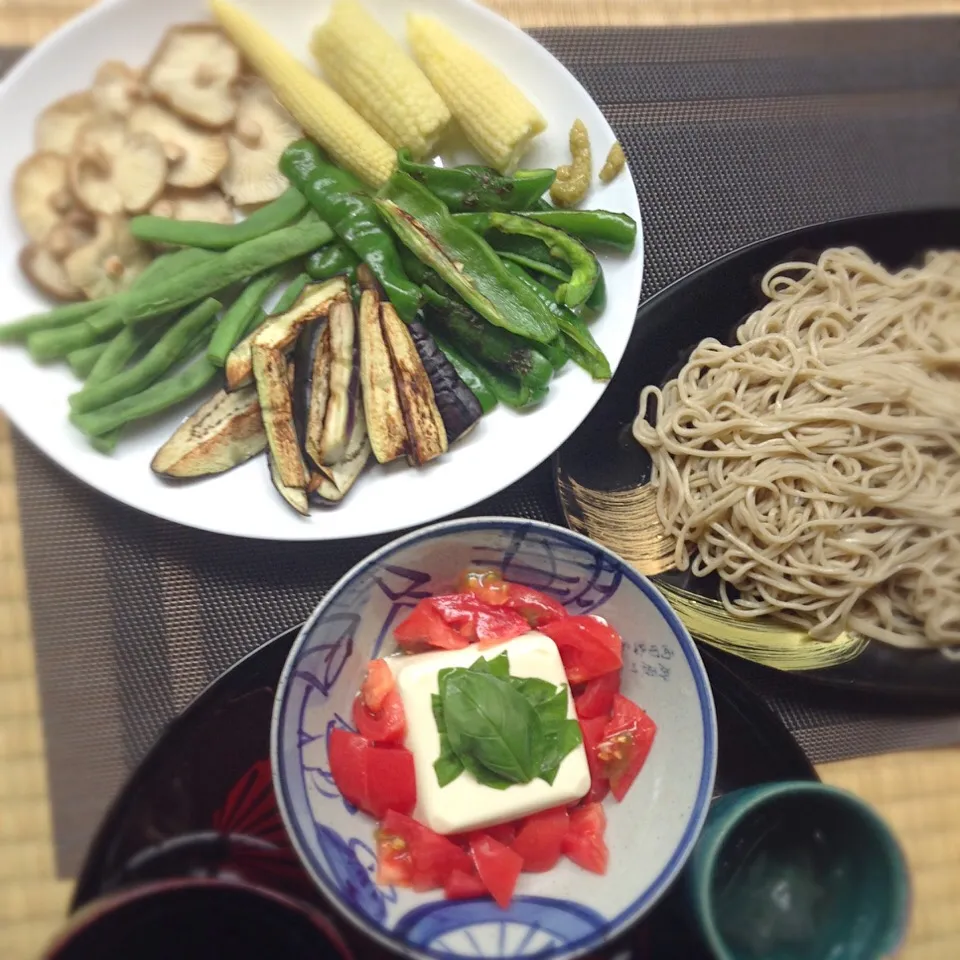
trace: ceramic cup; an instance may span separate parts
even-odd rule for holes
[[[690,904],[703,939],[717,960],[814,960],[840,956],[845,960],[880,960],[895,953],[905,934],[909,902],[909,885],[904,857],[892,833],[874,811],[852,794],[814,781],[773,783],[744,789],[723,796],[714,803],[684,875]]]
[[[96,901],[73,916],[69,925],[43,955],[43,960],[106,960],[110,958],[136,958],[142,960],[208,960],[217,956],[233,960],[262,960],[271,956],[290,960],[350,960],[350,954],[338,933],[323,915],[294,899],[263,888],[231,881],[195,878],[163,881],[139,886]]]

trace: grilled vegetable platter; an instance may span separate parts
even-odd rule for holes
[[[11,176],[10,202],[21,240],[15,271],[33,311],[5,311],[0,330],[0,364],[16,364],[17,393],[0,385],[0,403],[36,443],[94,485],[147,510],[201,527],[252,536],[322,538],[387,531],[440,516],[490,495],[534,466],[575,428],[608,382],[629,335],[639,291],[641,259],[636,197],[621,147],[586,94],[541,47],[493,15],[461,0],[406,5],[374,0],[290,3],[280,12],[261,2],[175,0],[166,15],[151,11],[160,27],[146,59],[102,59],[87,76],[87,85],[41,106]],[[541,78],[545,62],[572,87],[561,101]],[[18,416],[26,381],[43,415]],[[293,533],[297,515],[312,518],[313,533]],[[69,455],[37,429],[69,438]],[[176,495],[192,498],[187,516],[171,504]],[[153,491],[116,490],[119,477]],[[145,0],[122,0],[115,6],[147,10]],[[180,7],[194,18],[169,22]]]

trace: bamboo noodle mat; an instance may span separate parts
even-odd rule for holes
[[[0,415],[0,959],[32,960],[64,916],[72,884],[56,878],[33,645],[26,592],[11,443],[7,423]],[[824,780],[854,791],[875,806],[899,834],[912,868],[916,906],[905,960],[952,960],[960,956],[960,810],[960,750],[925,751],[845,761],[819,767]],[[698,24],[735,21],[946,13],[960,13],[960,0],[641,0],[485,0],[521,26]],[[31,45],[88,5],[88,0],[0,0],[0,45]]]

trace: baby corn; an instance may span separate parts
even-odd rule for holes
[[[225,0],[210,0],[210,7],[216,19],[250,64],[270,87],[277,99],[298,122],[306,133],[315,140],[341,165],[372,186],[380,186],[389,178],[396,164],[395,152],[387,142],[330,87],[306,68],[252,18]]]
[[[424,74],[390,34],[355,0],[337,0],[326,22],[316,29],[312,37],[311,50],[323,69],[327,80],[342,97],[369,122],[382,137],[396,148],[407,147],[416,158],[431,156],[438,140],[451,119],[450,111]]]
[[[546,129],[546,122],[537,109],[501,71],[434,19],[423,15],[409,14],[407,20],[407,36],[416,60],[460,124],[470,142],[490,164],[502,172],[508,172],[514,168],[530,145],[534,137]]]

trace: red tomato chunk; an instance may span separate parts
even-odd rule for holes
[[[556,643],[569,681],[573,684],[583,683],[620,669],[622,665],[622,641],[619,634],[601,619],[591,616],[577,616],[566,617],[544,625],[539,629]]]
[[[618,801],[622,800],[640,772],[652,747],[656,732],[656,726],[652,719],[638,706],[622,695],[615,694],[612,717],[605,725],[602,739],[597,746],[597,755],[603,770],[609,780],[611,792]]]
[[[521,856],[508,847],[486,834],[479,834],[470,841],[471,854],[478,874],[490,894],[500,907],[505,909],[509,906],[523,863]]]
[[[436,888],[443,888],[450,874],[456,870],[469,875],[473,872],[473,865],[468,854],[447,838],[436,833],[408,816],[390,810],[383,819],[377,836],[378,862],[378,873],[397,874],[396,865],[398,859],[405,859],[402,873],[407,882],[401,885],[408,885],[420,892]]]
[[[619,692],[621,679],[620,672],[616,671],[601,676],[587,682],[581,692],[575,696],[575,705],[578,717],[582,719],[588,719],[600,717],[609,718],[613,707],[614,695]]]
[[[576,864],[589,871],[600,874],[606,873],[609,860],[609,852],[604,839],[606,824],[606,816],[600,803],[590,803],[571,812],[569,829],[562,843],[563,852]]]
[[[444,887],[445,898],[450,899],[468,899],[488,896],[487,889],[480,877],[475,873],[466,873],[458,869],[453,869]]]
[[[589,719],[581,719],[580,723],[586,755],[591,776],[591,788],[585,799],[586,803],[602,801],[609,791],[609,782],[598,755],[598,748],[603,739],[605,729],[607,721],[603,716]]]
[[[547,872],[559,862],[562,852],[562,845],[569,828],[569,815],[566,808],[558,807],[529,816],[524,820],[511,845],[513,850],[522,857],[524,872]]]
[[[427,601],[420,601],[409,616],[395,628],[394,637],[401,648],[414,652],[430,647],[441,649],[455,649],[467,647],[470,642],[455,629],[446,623],[434,607],[425,605]]]
[[[394,690],[395,682],[394,675],[384,659],[374,659],[368,664],[365,678],[361,687],[361,697],[368,710],[373,713],[379,712],[384,700],[390,692]]]
[[[506,606],[523,616],[532,627],[538,628],[544,625],[563,618],[568,615],[566,610],[559,602],[535,589],[518,584],[510,583],[507,586],[507,595]]]
[[[361,697],[356,698],[353,705],[353,720],[361,736],[376,743],[389,744],[402,744],[405,733],[405,717],[402,699],[395,689],[387,694],[377,712],[373,712],[366,707]]]
[[[413,756],[409,751],[401,747],[376,746],[359,735],[340,729],[334,729],[327,740],[332,775],[335,783],[346,800],[379,820],[390,811],[407,814],[412,811],[416,803],[416,789]]]

